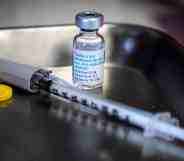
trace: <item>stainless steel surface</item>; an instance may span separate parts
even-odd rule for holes
[[[147,142],[142,138],[141,146],[127,141],[127,137],[124,141],[119,140],[115,135],[110,135],[106,136],[105,133],[97,132],[94,128],[75,126],[70,115],[64,120],[59,120],[58,115],[62,114],[59,109],[71,109],[82,108],[75,104],[68,103],[62,100],[58,100],[52,96],[44,95],[37,95],[33,96],[21,90],[14,88],[14,97],[7,109],[2,109],[0,113],[0,126],[1,132],[0,137],[1,143],[0,148],[4,150],[0,156],[6,161],[11,159],[24,160],[55,160],[61,159],[68,160],[100,160],[122,160],[122,158],[129,160],[169,160],[182,160],[181,152],[177,155],[168,152],[157,155],[158,149],[154,149],[153,143]],[[184,113],[183,109],[184,101],[183,81],[184,81],[183,73],[184,66],[183,55],[184,49],[174,40],[161,32],[140,26],[121,24],[123,25],[109,24],[103,27],[101,31],[106,41],[106,61],[105,80],[103,88],[93,92],[101,94],[105,97],[139,108],[154,112],[163,111],[169,111],[180,119],[182,125],[184,121]],[[71,80],[71,53],[73,36],[78,32],[74,26],[59,26],[57,27],[45,27],[21,29],[9,29],[0,31],[0,58],[10,59],[18,62],[47,67],[53,69],[55,73],[68,80]],[[142,152],[142,144],[149,144],[151,150]],[[164,143],[160,143],[157,148],[161,148]],[[58,116],[53,115],[53,111]],[[71,120],[68,124],[67,120]],[[102,150],[103,154],[99,154]],[[125,124],[121,123],[122,127]]]
[[[128,127],[105,121],[105,119],[84,113],[79,112],[79,108],[76,104],[75,108],[71,104],[54,97],[43,94],[39,95],[32,95],[16,89],[13,103],[6,109],[1,109],[0,116],[0,129],[1,131],[0,136],[1,144],[0,159],[3,161],[7,161],[11,160],[20,161],[30,160],[49,161],[66,160],[73,161],[77,160],[92,161],[102,161],[115,160],[120,161],[123,159],[129,161],[145,160],[148,161],[181,161],[184,159],[183,150],[183,146],[154,139],[150,139],[143,137],[141,133],[135,129]]]
[[[74,24],[74,16],[79,12],[85,10],[95,10],[100,12],[105,15],[105,22],[120,23],[125,23],[138,24],[153,27],[159,29],[168,33],[184,44],[184,36],[183,29],[184,25],[183,20],[184,12],[183,14],[184,5],[183,0],[119,0],[66,0],[12,0],[0,0],[0,27],[19,26],[27,26],[44,25],[67,24]]]
[[[13,60],[27,64],[45,66],[66,66],[71,65],[72,43],[74,37],[78,32],[77,27],[73,26],[60,26],[56,27],[43,27],[22,29],[18,29],[0,30],[0,38],[1,58],[9,59]],[[108,35],[109,29],[114,27],[112,25],[108,27],[105,25],[101,31],[106,37],[107,48],[111,38]],[[108,51],[107,54],[108,56]]]

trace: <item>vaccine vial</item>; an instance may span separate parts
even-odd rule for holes
[[[74,85],[80,89],[88,90],[89,89],[94,89],[102,86],[103,80],[104,71],[105,51],[104,38],[98,32],[99,28],[103,25],[104,20],[104,16],[102,14],[92,11],[83,11],[85,12],[81,12],[76,15],[76,25],[80,28],[80,32],[79,34],[75,36],[73,43],[73,81]]]

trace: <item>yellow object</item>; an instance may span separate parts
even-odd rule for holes
[[[0,84],[0,101],[5,101],[10,99],[11,97],[12,99],[13,92],[12,88],[6,85]]]
[[[10,99],[5,101],[0,101],[0,109],[6,108],[10,106],[13,102],[13,101],[14,100]]]

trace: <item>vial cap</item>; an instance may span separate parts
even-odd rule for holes
[[[85,11],[78,13],[76,16],[76,24],[79,28],[87,30],[96,30],[98,29],[103,25],[104,21],[104,16],[100,13],[93,11]]]

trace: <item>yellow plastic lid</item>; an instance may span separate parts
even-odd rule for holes
[[[12,88],[6,85],[2,84],[0,84],[0,101],[5,101],[10,99],[11,97],[12,99],[13,92]]]

